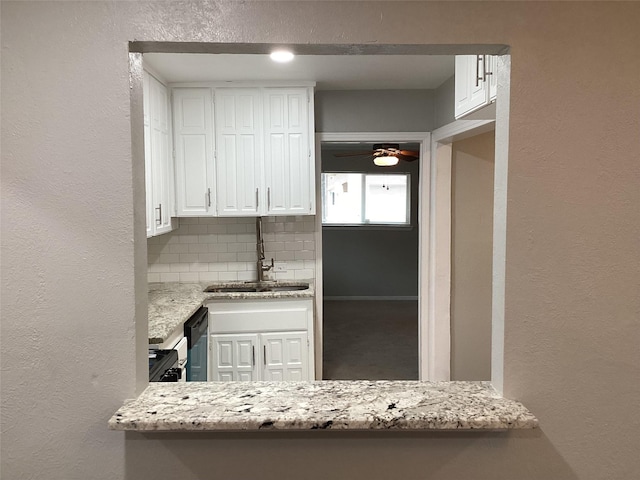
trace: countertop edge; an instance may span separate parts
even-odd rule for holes
[[[538,419],[519,402],[501,397],[488,382],[334,381],[316,382],[237,382],[229,383],[205,382],[197,384],[152,384],[136,399],[125,403],[108,422],[109,429],[119,431],[158,432],[222,432],[336,430],[372,431],[391,430],[422,431],[502,431],[538,428]]]

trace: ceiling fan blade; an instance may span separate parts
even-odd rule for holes
[[[398,153],[402,154],[400,155],[408,156],[412,157],[419,158],[419,153],[418,151],[406,150],[398,150]]]
[[[419,159],[419,157],[418,156],[410,155],[406,155],[399,153],[397,153],[396,156],[401,160],[408,162],[412,162]]]
[[[361,156],[365,156],[372,155],[376,152],[372,151],[368,151],[364,152],[360,152],[342,153],[334,153],[333,156],[336,157],[340,157]]]

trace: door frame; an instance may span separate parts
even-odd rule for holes
[[[430,337],[429,332],[438,331],[448,328],[448,317],[437,320],[435,313],[444,309],[434,308],[435,294],[435,272],[443,269],[448,271],[450,263],[448,255],[445,259],[433,250],[440,245],[432,240],[434,218],[450,217],[450,198],[437,198],[432,194],[436,191],[445,196],[447,189],[434,189],[432,182],[437,178],[448,184],[450,193],[450,170],[435,173],[432,157],[431,136],[430,132],[321,132],[316,134],[316,212],[315,245],[316,256],[315,299],[315,363],[316,379],[322,379],[323,349],[323,316],[322,225],[321,173],[321,158],[322,143],[358,142],[377,143],[418,143],[420,147],[420,165],[418,201],[419,246],[418,255],[419,268],[418,277],[418,334],[419,380],[437,380],[432,374],[432,363],[446,363],[448,376],[449,350],[448,342],[444,349],[428,341]],[[443,264],[439,270],[429,268],[432,263],[434,259]],[[437,321],[447,322],[447,326],[437,328],[433,324]],[[449,298],[444,294],[442,300],[446,300],[448,309]],[[440,356],[446,356],[446,361],[440,360]],[[444,210],[436,215],[438,208]],[[446,237],[450,236],[450,230]]]

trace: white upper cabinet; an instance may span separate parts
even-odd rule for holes
[[[490,104],[496,99],[497,81],[497,57],[488,55],[463,55],[455,57],[455,118],[459,118],[464,117]]]
[[[313,87],[231,86],[196,88],[173,88],[176,172],[177,216],[225,216],[306,215],[315,214],[315,177],[313,103]]]
[[[265,183],[267,191],[266,215],[301,215],[313,213],[314,185],[314,174],[310,138],[313,133],[310,127],[310,90],[306,88],[267,88],[264,95],[265,143]]]
[[[170,108],[168,92],[167,88],[155,78],[145,71],[143,79],[144,140],[145,148],[146,215],[147,219],[147,237],[159,235],[173,230],[171,217],[175,215],[174,192],[174,169],[173,160],[170,154],[171,149],[170,120]]]
[[[262,137],[262,95],[260,89],[244,88],[220,88],[215,90],[216,174],[216,188],[217,216],[257,216],[263,212],[266,194],[262,185],[263,142]]]
[[[176,203],[178,216],[204,216],[213,215],[215,211],[214,202],[213,124],[212,109],[212,96],[210,88],[173,88],[173,104],[175,143],[176,175]]]

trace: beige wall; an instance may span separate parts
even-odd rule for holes
[[[452,154],[451,298],[451,380],[491,380],[492,261],[493,209],[493,182],[495,147],[493,131],[452,143]]]
[[[292,471],[307,478],[558,479],[630,479],[640,471],[637,405],[640,397],[639,297],[640,216],[640,108],[640,3],[524,2],[338,2],[328,3],[214,2],[206,3],[84,2],[1,2],[2,81],[2,476],[7,479],[290,478]],[[141,166],[131,164],[128,59],[128,40],[390,44],[509,44],[513,55],[508,200],[504,381],[506,394],[521,400],[540,418],[540,431],[515,434],[432,434],[410,435],[331,432],[299,434],[195,435],[140,435],[106,431],[106,421],[124,400],[135,394],[135,317],[144,322],[145,242]]]

